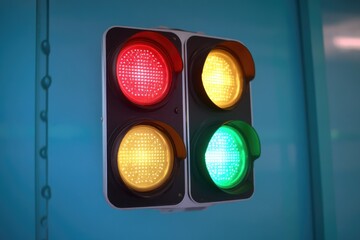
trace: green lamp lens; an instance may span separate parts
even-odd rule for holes
[[[223,125],[215,132],[210,140],[205,153],[205,162],[206,168],[213,182],[221,189],[229,189],[234,187],[242,181],[246,174],[248,166],[248,155],[245,140],[237,130],[232,127],[225,125]]]

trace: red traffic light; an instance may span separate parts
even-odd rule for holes
[[[116,70],[117,82],[124,96],[131,102],[140,106],[151,106],[161,103],[168,94],[172,86],[173,74],[182,70],[182,63],[180,55],[173,44],[166,37],[154,32],[141,32],[134,35],[122,45],[116,59]]]

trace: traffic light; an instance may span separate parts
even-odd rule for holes
[[[258,136],[251,124],[250,80],[254,79],[255,71],[253,59],[247,48],[239,42],[231,40],[210,37],[194,33],[176,30],[128,28],[124,27],[112,27],[104,34],[103,49],[103,129],[104,163],[104,185],[105,195],[110,204],[118,208],[159,208],[166,209],[203,208],[218,202],[231,201],[249,198],[254,190],[253,161],[260,156],[260,145]]]

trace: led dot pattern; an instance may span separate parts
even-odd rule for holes
[[[131,189],[140,192],[145,192],[154,190],[162,186],[169,178],[173,169],[174,155],[172,146],[170,141],[166,135],[158,129],[149,125],[136,125],[127,132],[123,138],[118,149],[117,160],[119,174],[124,183]]]
[[[161,51],[151,45],[143,43],[137,43],[126,46],[119,52],[116,65],[117,67],[117,78],[119,86],[124,95],[132,102],[138,105],[142,105],[146,106],[156,104],[162,101],[168,93],[171,85],[171,75],[170,68],[166,59]]]
[[[235,105],[239,100],[241,96],[243,87],[243,77],[242,72],[240,66],[238,62],[233,55],[226,51],[221,49],[212,49],[208,55],[205,61],[202,72],[202,83],[206,93],[209,98],[214,104],[220,108],[224,109],[229,108]]]
[[[223,125],[214,133],[208,144],[205,155],[205,162],[206,168],[215,185],[222,189],[229,189],[235,187],[242,181],[246,174],[248,166],[248,156],[245,142],[243,138],[237,130],[227,125]]]

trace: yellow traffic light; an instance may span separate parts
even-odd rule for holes
[[[127,132],[123,138],[119,146],[117,156],[118,170],[121,178],[124,182],[126,186],[135,191],[142,192],[146,192],[155,190],[167,182],[173,169],[174,161],[174,156],[172,144],[166,135],[158,129],[149,125],[136,125]]]
[[[225,109],[232,107],[238,102],[241,96],[243,88],[244,82],[241,68],[236,58],[232,54],[227,51],[220,49],[212,49],[206,58],[203,68],[202,73],[202,82],[206,93],[209,98],[214,104],[220,108]]]

